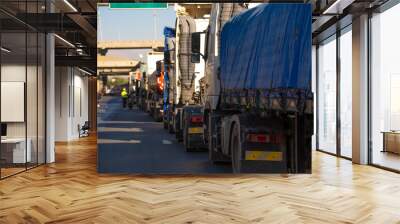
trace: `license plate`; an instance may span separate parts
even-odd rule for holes
[[[246,151],[245,158],[245,160],[259,160],[276,161],[282,161],[282,152],[261,151]]]
[[[191,134],[202,134],[203,132],[203,128],[201,127],[191,127],[193,128],[189,128],[188,133]]]

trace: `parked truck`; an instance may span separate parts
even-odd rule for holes
[[[163,120],[164,128],[168,130],[171,133],[173,133],[173,125],[172,121],[173,111],[172,107],[173,103],[173,93],[172,89],[173,89],[171,85],[174,85],[174,81],[175,57],[175,29],[170,27],[164,27],[163,33],[164,35],[164,82],[163,105],[163,111],[164,109]]]
[[[137,89],[137,103],[138,107],[142,109],[144,111],[150,113],[148,114],[152,114],[152,109],[153,109],[150,104],[151,104],[153,99],[152,98],[154,91],[154,85],[153,85],[153,89],[150,88],[149,83],[150,82],[153,84],[158,81],[157,80],[158,74],[160,74],[160,71],[157,72],[157,63],[158,61],[162,61],[164,56],[162,52],[158,52],[152,51],[147,53],[146,71],[141,75],[140,80],[136,81],[140,84]],[[151,82],[150,80],[150,76],[154,73],[154,76],[153,76]],[[159,117],[158,120],[160,120]]]
[[[166,91],[164,93],[164,107],[166,112],[164,118],[165,127],[175,133],[177,139],[183,142],[187,150],[201,149],[205,148],[203,137],[203,117],[202,106],[200,103],[200,81],[204,76],[204,60],[199,57],[191,54],[191,37],[192,33],[199,32],[205,33],[210,19],[202,17],[209,11],[203,9],[202,14],[191,15],[190,7],[197,8],[196,4],[187,4],[188,10],[184,7],[180,6],[177,10],[177,17],[175,29],[166,28],[164,34],[166,39],[165,46],[166,53],[163,60],[168,62],[165,69],[168,75],[165,80]],[[205,45],[205,34],[201,40],[202,45]],[[192,57],[196,57],[197,61],[195,63]]]
[[[213,4],[207,36],[207,45],[205,54],[206,66],[204,106],[204,141],[208,145],[210,161],[230,161],[234,172],[301,173],[311,173],[311,139],[313,131],[313,101],[311,87],[311,6],[307,4],[286,4],[280,3],[262,4],[246,10],[239,4],[226,3],[222,4]],[[201,55],[198,34],[193,34],[192,39],[192,53]]]
[[[164,80],[164,62],[160,60],[156,62],[157,68],[148,78],[148,87],[147,96],[146,100],[148,105],[148,110],[149,114],[153,117],[155,121],[162,121],[163,115],[163,102]]]

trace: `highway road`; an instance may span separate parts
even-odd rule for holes
[[[100,99],[100,107],[98,113],[98,171],[104,173],[125,173],[148,174],[197,174],[220,173],[231,173],[231,164],[214,164],[208,161],[208,152],[186,152],[182,143],[177,142],[173,134],[169,134],[163,127],[162,122],[156,122],[146,113],[135,107],[131,110],[127,108],[122,108],[121,100],[117,97],[111,97],[107,96]]]

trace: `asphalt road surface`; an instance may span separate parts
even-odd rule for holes
[[[146,113],[135,107],[131,110],[122,107],[122,100],[118,97],[103,97],[100,101],[100,106],[98,110],[98,171],[102,173],[128,173],[151,174],[197,174],[220,173],[232,173],[231,164],[214,164],[208,161],[208,152],[186,152],[182,143],[177,142],[174,135],[167,132],[163,127],[162,122],[156,122]]]

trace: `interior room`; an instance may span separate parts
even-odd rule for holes
[[[1,55],[0,59],[1,71],[1,134],[2,138],[0,148],[0,174],[1,180],[5,178],[43,164],[55,161],[55,142],[75,140],[88,135],[89,130],[95,130],[96,108],[96,78],[92,76],[95,72],[96,59],[90,57],[91,52],[96,52],[95,48],[90,48],[88,42],[95,45],[96,35],[95,29],[88,31],[83,29],[78,21],[89,21],[95,24],[90,18],[97,18],[89,12],[95,11],[95,3],[86,1],[76,8],[72,5],[62,1],[30,0],[5,0],[0,2],[0,35]],[[76,14],[73,19],[66,15],[61,15],[61,12],[76,12],[80,9],[88,12],[83,19]],[[83,36],[84,32],[91,33],[90,37]],[[51,19],[55,23],[48,23]],[[63,18],[59,20],[54,18]]]
[[[0,60],[1,68],[1,143],[0,147],[1,155],[0,165],[1,169],[0,176],[3,178],[26,170],[37,166],[45,162],[45,62],[46,58],[45,47],[45,35],[32,27],[28,27],[21,23],[15,22],[10,24],[3,23],[1,30],[1,56]],[[31,10],[38,9],[32,5],[25,5],[21,3],[19,6]],[[10,16],[0,11],[0,16],[4,19]]]

